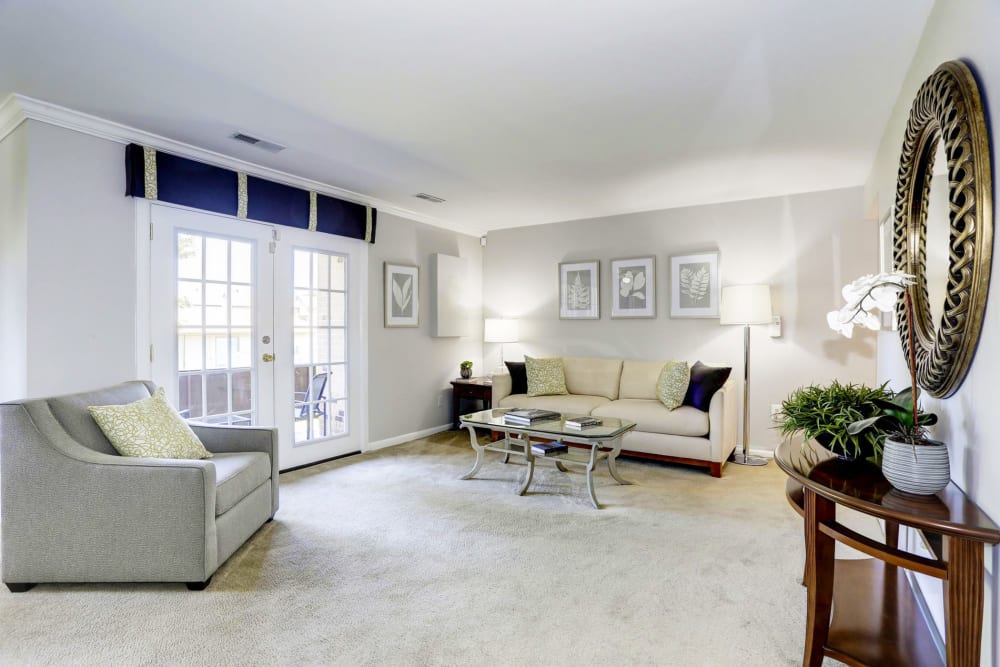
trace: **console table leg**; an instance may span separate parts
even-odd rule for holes
[[[820,667],[824,657],[824,648],[828,639],[832,604],[835,542],[833,538],[822,533],[819,528],[821,522],[835,520],[835,504],[828,500],[819,496],[807,488],[804,492],[804,508],[806,532],[806,560],[807,616],[806,639],[803,658],[803,667]]]
[[[978,666],[980,662],[984,596],[983,581],[983,544],[954,537],[944,536],[943,548],[948,574],[943,583],[945,603],[946,648],[947,664],[951,667]]]
[[[486,447],[479,444],[475,429],[472,425],[466,427],[470,434],[471,444],[477,455],[473,468],[459,479],[465,480],[470,479],[476,475],[482,467],[485,457]]]

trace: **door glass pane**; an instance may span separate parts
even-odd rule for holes
[[[255,245],[251,242],[193,232],[177,232],[177,332],[179,405],[185,418],[218,424],[254,424],[256,410],[253,325],[254,279],[253,262]]]
[[[295,442],[299,444],[348,433],[346,420],[347,368],[344,362],[346,297],[344,290],[346,257],[328,252],[298,249],[293,252],[294,350],[294,393],[293,410],[295,426]],[[331,360],[341,362],[331,366]]]

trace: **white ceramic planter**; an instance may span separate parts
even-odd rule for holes
[[[882,471],[884,476],[895,488],[905,492],[922,495],[930,495],[942,490],[947,486],[950,480],[950,465],[947,447],[942,443],[937,442],[933,445],[924,445],[914,446],[908,443],[885,439],[882,458]]]

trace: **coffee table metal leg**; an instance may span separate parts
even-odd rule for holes
[[[564,473],[568,473],[569,471],[563,464],[561,461],[556,461],[555,465],[558,470]]]
[[[614,448],[608,457],[608,463],[609,471],[613,478],[621,485],[630,485],[633,483],[622,478],[617,471],[616,460],[621,448],[621,439],[619,438],[616,442]]]
[[[518,492],[518,496],[524,495],[531,483],[533,476],[535,465],[535,457],[529,454],[526,457],[528,468],[526,476],[522,486],[521,487]]]
[[[466,427],[470,434],[471,445],[476,452],[477,457],[472,469],[460,478],[464,480],[470,479],[476,475],[481,468],[485,458],[486,447],[479,444],[474,426],[468,425]]]
[[[600,505],[595,494],[593,480],[593,472],[595,465],[595,461],[598,448],[597,444],[592,444],[591,449],[590,458],[586,470],[586,476],[587,488],[593,505],[596,509],[600,509]]]

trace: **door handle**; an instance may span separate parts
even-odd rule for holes
[[[269,353],[263,353],[262,357],[262,361],[268,363],[273,362],[275,358],[273,354]]]

